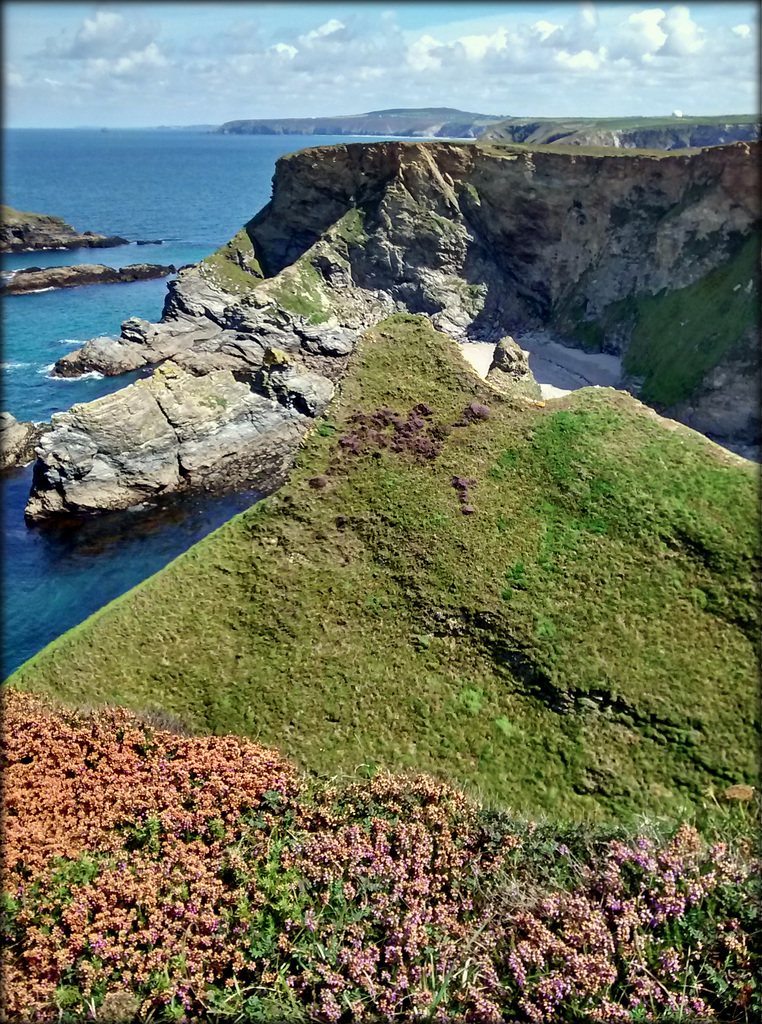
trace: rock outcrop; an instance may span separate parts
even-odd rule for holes
[[[114,394],[52,416],[52,428],[38,444],[33,491],[25,513],[30,520],[115,510],[185,491],[215,490],[220,492],[248,485],[271,489],[282,481],[310,419],[328,405],[334,391],[330,381],[285,365],[272,375],[273,399],[253,392],[247,384],[236,381],[229,370],[218,370],[197,378],[168,361],[148,379],[139,381]]]
[[[512,337],[506,336],[498,342],[494,350],[492,362],[487,373],[486,380],[494,387],[506,394],[534,399],[541,399],[541,390],[531,371],[527,354]]]
[[[61,218],[42,214],[20,212],[3,205],[0,209],[0,252],[21,252],[56,249],[99,248],[113,247],[128,244],[128,240],[118,236],[103,236],[90,231],[80,233]]]
[[[715,439],[754,434],[759,413],[748,387],[739,401],[727,391],[728,365],[747,376],[757,357],[745,355],[754,326],[757,271],[752,256],[760,218],[758,188],[759,144],[742,143],[690,153],[646,154],[615,150],[595,153],[449,143],[378,142],[301,151],[278,160],[271,201],[226,246],[196,266],[182,269],[170,284],[160,324],[128,319],[118,339],[97,338],[57,362],[56,373],[67,375],[94,369],[111,375],[170,360],[187,373],[203,378],[225,370],[256,393],[304,415],[319,408],[327,388],[315,381],[291,381],[292,371],[334,382],[342,376],[357,333],[396,311],[423,313],[456,339],[498,342],[508,334],[544,328],[569,344],[621,355],[633,382],[668,378],[667,400],[653,399],[654,406],[671,416],[681,407],[694,421],[711,397]],[[54,458],[58,426],[41,449],[34,494],[48,478],[65,491],[70,468]],[[524,376],[514,350],[505,343],[492,372],[514,387]],[[681,333],[680,310],[696,296],[712,296],[686,334]],[[288,371],[264,364],[266,353],[278,350],[292,366]],[[164,489],[191,486],[179,473]],[[283,405],[283,386],[291,398]]]
[[[48,424],[36,424],[30,421],[19,422],[9,412],[1,412],[0,417],[0,470],[7,470],[31,462],[35,457],[35,446],[50,428]]]
[[[173,265],[133,264],[119,269],[100,264],[80,264],[78,265],[43,268],[28,268],[3,274],[2,292],[6,294],[21,294],[50,289],[76,287],[94,284],[127,283],[136,281],[160,278],[176,272]]]

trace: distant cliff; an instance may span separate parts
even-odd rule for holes
[[[0,252],[21,252],[54,249],[99,248],[128,244],[128,240],[117,236],[105,236],[96,234],[91,231],[81,233],[59,217],[18,211],[8,206],[1,206],[0,211]]]
[[[223,134],[314,135],[349,135],[458,138],[476,138],[489,125],[501,119],[505,115],[489,115],[462,111],[452,108],[433,108],[390,109],[353,115],[311,118],[237,120],[224,123],[216,131]]]
[[[683,117],[653,118],[551,119],[547,118],[527,119],[511,118],[488,127],[480,137],[484,141],[494,141],[532,145],[575,145],[664,150],[724,145],[740,141],[759,141],[762,126],[758,116],[747,115],[738,117]]]

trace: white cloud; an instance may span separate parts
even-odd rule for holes
[[[558,63],[572,71],[596,71],[601,65],[605,57],[605,51],[601,50],[596,54],[587,49],[573,55],[563,50],[556,53],[555,58]]]
[[[296,47],[283,43],[278,43],[273,46],[270,49],[281,56],[292,60],[298,51]]]
[[[470,35],[459,38],[454,45],[459,45],[463,47],[467,58],[474,60],[481,60],[489,50],[501,50],[506,48],[507,32],[503,29],[490,36],[486,35]]]
[[[680,56],[699,52],[704,48],[706,32],[697,25],[691,18],[689,9],[684,6],[675,6],[669,10],[661,25],[667,37],[662,49],[663,53]]]
[[[43,54],[48,57],[61,59],[118,58],[128,52],[142,50],[154,40],[158,32],[158,24],[144,19],[127,19],[118,13],[100,10],[91,18],[85,18],[72,36],[63,33],[59,38],[49,37],[45,40]]]
[[[541,41],[545,40],[555,32],[561,28],[561,26],[544,20],[538,20],[532,27],[540,36]]]
[[[661,29],[661,23],[665,17],[665,12],[658,7],[631,14],[625,23],[621,25],[612,42],[610,55],[615,58],[622,57],[637,63],[659,51],[667,39],[667,34]]]
[[[662,7],[613,4],[534,7],[528,16],[523,5],[498,5],[489,17],[466,19],[467,5],[460,6],[461,20],[403,33],[393,11],[352,13],[342,6],[340,17],[317,16],[269,23],[267,3],[241,9],[245,16],[220,14],[205,35],[199,21],[193,23],[193,34],[178,32],[171,18],[149,23],[141,14],[161,7],[100,8],[83,20],[61,20],[33,37],[37,52],[28,57],[15,45],[13,66],[6,71],[15,111],[23,100],[31,111],[49,100],[51,87],[43,79],[61,83],[61,96],[95,97],[105,111],[123,97],[144,120],[158,99],[164,105],[153,123],[182,123],[191,111],[190,121],[218,121],[248,117],[319,116],[394,106],[446,106],[530,116],[661,113],[678,107],[706,113],[755,109],[754,13],[736,5],[720,23],[717,6],[674,5]]]
[[[117,75],[127,75],[150,68],[166,67],[169,63],[155,43],[151,43],[141,51],[135,52],[119,59],[113,66],[113,73]]]
[[[445,45],[428,35],[424,35],[417,41],[408,47],[407,56],[407,63],[416,71],[427,71],[441,69],[442,63],[441,58],[433,53],[434,50],[441,49]]]
[[[330,19],[329,21],[320,26],[316,29],[309,32],[301,38],[307,43],[335,34],[346,27],[344,24],[336,19]]]

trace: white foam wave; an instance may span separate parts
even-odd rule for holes
[[[16,362],[2,362],[0,365],[0,370],[11,370],[18,369],[27,368],[34,365],[30,363]]]
[[[76,345],[80,346],[84,343],[79,339],[65,338],[63,339],[59,339],[59,344]]]
[[[78,382],[84,380],[90,379],[94,380],[99,379],[103,379],[104,374],[94,370],[72,377],[65,377],[49,374],[47,375],[48,379],[64,382]]]
[[[37,373],[47,375],[52,371],[55,366],[55,362],[46,366],[38,368]]]

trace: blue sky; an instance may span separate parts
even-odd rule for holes
[[[5,124],[12,127],[138,126],[212,124],[238,118],[316,116],[360,112],[387,107],[449,106],[472,111],[518,116],[608,116],[665,115],[678,108],[687,114],[750,114],[758,108],[758,5],[754,3],[632,4],[610,3],[322,3],[43,3],[23,1],[3,3]]]

